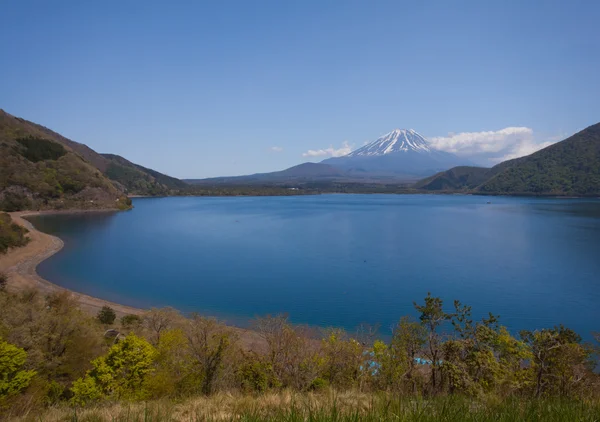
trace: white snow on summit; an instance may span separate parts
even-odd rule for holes
[[[403,129],[396,129],[382,136],[376,140],[346,155],[346,157],[377,156],[403,151],[403,152],[412,151],[424,153],[431,152],[432,149],[426,139],[412,129],[407,130]]]

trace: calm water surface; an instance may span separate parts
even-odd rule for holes
[[[321,196],[241,198],[135,198],[133,211],[118,213],[31,217],[34,226],[63,238],[66,248],[37,268],[41,275],[53,282],[76,291],[135,306],[172,306],[185,311],[200,311],[242,325],[257,314],[288,312],[294,322],[352,329],[362,322],[382,324],[382,333],[402,315],[414,314],[412,300],[421,301],[428,291],[447,300],[449,311],[454,298],[472,306],[476,317],[495,312],[511,330],[540,328],[562,323],[590,338],[590,331],[600,331],[600,201],[424,195],[325,195]]]

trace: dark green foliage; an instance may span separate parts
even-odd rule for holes
[[[531,155],[501,164],[505,169],[480,186],[478,190],[483,193],[545,194],[554,195],[579,195],[583,196],[600,194],[600,124],[596,124],[561,142],[548,147]]]
[[[24,210],[31,208],[32,202],[27,196],[14,192],[5,192],[3,197],[0,201],[0,210],[3,210],[9,212]]]
[[[6,213],[0,213],[0,254],[6,253],[9,247],[18,247],[26,245],[29,240],[26,236],[28,230],[12,222],[10,215]]]
[[[432,191],[452,191],[488,194],[532,195],[581,196],[600,196],[600,123],[591,126],[563,141],[548,147],[528,156],[504,162],[490,169],[471,167],[457,167],[418,182],[413,186],[417,189]]]
[[[6,274],[4,273],[0,273],[0,290],[1,290],[5,289],[8,282],[8,278]]]
[[[440,173],[418,182],[414,186],[415,189],[420,189],[432,191],[455,191],[470,190],[475,188],[487,180],[490,176],[491,169],[486,168],[461,166]]]
[[[112,325],[114,322],[116,318],[116,314],[114,310],[110,307],[108,306],[103,306],[101,310],[98,312],[97,317],[98,321],[103,324],[108,325]]]
[[[56,160],[66,154],[66,151],[64,147],[58,143],[47,139],[39,138],[30,136],[30,137],[19,138],[15,140],[24,148],[20,152],[24,157],[33,162],[36,162],[46,160]]]
[[[104,174],[112,180],[122,185],[127,189],[128,193],[139,195],[152,196],[165,196],[175,194],[182,190],[186,189],[188,186],[185,182],[135,164],[117,155],[109,154],[102,154],[101,157],[106,161]]]

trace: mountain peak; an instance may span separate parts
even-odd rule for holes
[[[426,139],[412,129],[396,129],[386,134],[356,150],[347,155],[347,157],[376,156],[399,152],[407,152],[411,151],[421,153],[428,153],[432,150]]]

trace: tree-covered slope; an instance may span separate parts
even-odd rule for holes
[[[528,156],[501,163],[490,169],[474,167],[456,167],[418,182],[413,186],[418,189],[433,191],[458,191],[489,194],[586,196],[600,195],[600,123],[589,127],[566,139]]]
[[[417,182],[414,186],[417,189],[437,191],[453,191],[470,190],[475,188],[487,180],[492,169],[479,167],[459,166],[443,172],[438,173],[430,177]]]
[[[24,209],[121,208],[128,208],[130,202],[122,192],[96,168],[63,142],[63,137],[43,127],[13,116],[0,109],[0,210],[13,211]]]
[[[499,164],[494,169],[499,168],[503,171],[496,171],[495,175],[478,187],[478,191],[483,193],[516,194],[575,195],[600,195],[600,122],[583,130],[565,140],[550,146],[531,155]]]
[[[2,149],[0,177],[0,209],[12,210],[27,208],[69,208],[112,207],[117,198],[127,194],[142,195],[166,195],[177,193],[187,187],[186,183],[180,180],[130,162],[122,157],[111,154],[100,154],[83,144],[71,140],[41,125],[10,115],[0,109],[0,145]],[[103,174],[97,176],[98,170]]]
[[[189,187],[186,183],[178,179],[163,174],[154,170],[135,164],[120,156],[112,154],[100,154],[105,161],[103,173],[108,177],[123,186],[128,193],[140,195],[167,195]]]

